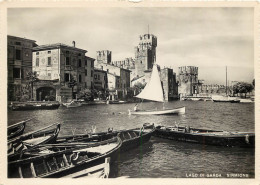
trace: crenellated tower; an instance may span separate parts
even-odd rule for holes
[[[110,64],[111,64],[112,52],[108,50],[104,50],[100,51],[97,51],[97,64],[105,63]]]
[[[136,76],[143,76],[145,73],[145,71],[151,70],[154,62],[156,61],[156,53],[157,41],[157,37],[152,34],[145,34],[140,36],[139,44],[136,48],[135,46],[135,70]]]

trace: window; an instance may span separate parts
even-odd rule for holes
[[[66,73],[65,74],[65,82],[69,82],[70,80],[70,74]]]
[[[87,76],[87,70],[85,70],[85,76]]]
[[[85,66],[87,66],[87,60],[85,60]]]
[[[70,65],[70,57],[66,57],[66,64],[67,66]]]
[[[95,73],[94,78],[95,79],[97,79],[97,75]]]
[[[83,82],[82,81],[81,75],[79,75],[79,83]]]
[[[48,51],[48,54],[51,54],[51,51]]]
[[[78,56],[81,56],[81,53],[79,53]]]
[[[109,73],[109,69],[107,69],[107,73]]]
[[[13,78],[16,78],[21,79],[21,69],[19,68],[13,68]]]
[[[100,80],[100,75],[98,75],[98,80]]]
[[[78,67],[81,67],[81,59],[79,59],[78,62]]]
[[[48,57],[48,66],[51,66],[51,57]]]
[[[16,60],[21,60],[21,50],[17,49],[16,50]]]
[[[69,51],[66,51],[66,54],[69,54]]]
[[[39,58],[36,58],[36,66],[39,67]]]
[[[94,67],[94,61],[91,61],[91,67]]]
[[[21,45],[21,42],[15,42],[15,45]]]
[[[36,52],[36,55],[39,55],[39,52]]]
[[[91,77],[93,77],[93,70],[91,70]]]
[[[51,77],[51,73],[48,73],[48,76]]]

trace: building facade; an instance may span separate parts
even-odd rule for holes
[[[68,99],[75,98],[78,93],[82,90],[86,88],[91,88],[93,85],[94,63],[94,59],[85,56],[86,50],[81,49],[75,47],[75,41],[73,46],[69,46],[61,43],[48,45],[43,45],[33,48],[33,72],[36,72],[38,79],[45,82],[40,82],[36,83],[34,87],[34,93],[36,98],[40,101],[46,99],[46,96],[54,96],[57,101],[67,101]]]
[[[27,79],[27,74],[31,72],[32,72],[32,48],[36,46],[36,41],[24,38],[7,35],[7,49],[8,49],[7,53],[8,63],[7,68],[8,66],[8,101],[18,101],[22,100],[26,101],[31,99],[31,87],[29,82]]]
[[[199,84],[198,75],[198,67],[192,66],[182,66],[184,67],[179,67],[178,85],[178,92],[181,97],[186,96],[192,96],[199,93],[199,87],[197,87],[201,84]]]
[[[176,73],[173,72],[173,69],[169,68],[162,68],[160,72],[160,77],[161,79],[164,92],[164,95],[165,101],[169,101],[171,100],[178,99],[178,85],[176,81]]]
[[[110,97],[113,96],[112,99],[117,99],[115,98],[124,99],[127,94],[127,91],[130,86],[130,75],[131,71],[128,69],[124,69],[126,68],[119,67],[114,64],[114,66],[111,62],[111,53],[113,52],[109,51],[105,50],[106,51],[97,51],[97,63],[95,63],[95,67],[102,70],[106,71],[108,75],[108,88],[110,95]]]
[[[150,70],[152,69],[153,65],[153,64],[156,60],[156,55],[157,39],[158,38],[151,34],[143,34],[145,35],[141,35],[139,39],[139,44],[136,48],[135,46],[135,76],[132,77],[137,77],[144,76],[145,71]]]

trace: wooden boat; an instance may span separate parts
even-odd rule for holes
[[[127,110],[129,111],[129,115],[133,114],[134,115],[163,115],[178,114],[185,114],[185,107],[182,107],[173,109],[155,110],[149,110],[141,111],[137,110],[135,111]]]
[[[84,134],[75,135],[59,137],[57,138],[56,143],[70,143],[77,142],[92,143],[104,141],[111,138],[117,136],[118,134],[123,143],[121,148],[120,151],[126,151],[132,148],[138,147],[143,143],[148,142],[153,133],[154,133],[155,129],[154,125],[145,124],[144,127],[125,130],[114,131],[110,130],[107,132],[94,133]]]
[[[213,102],[218,102],[231,103],[240,103],[240,100],[230,99],[213,99]]]
[[[141,93],[134,97],[144,100],[143,99],[151,101],[163,102],[164,103],[165,101],[163,88],[159,73],[157,64],[154,64],[153,67],[152,74],[151,72],[151,77],[149,82],[141,92]],[[185,112],[185,107],[180,108],[166,109],[163,108],[162,110],[137,110],[136,106],[134,111],[128,110],[130,116],[131,114],[142,115],[159,115],[178,114],[184,114]]]
[[[114,158],[121,147],[122,143],[120,137],[115,137],[111,139],[101,142],[90,144],[83,143],[61,144],[48,144],[34,147],[30,149],[23,151],[18,160],[14,161],[9,161],[8,166],[8,178],[33,178],[46,177],[50,178],[69,177],[83,177],[89,175],[89,169],[93,167],[102,163],[108,157]]]
[[[55,142],[57,137],[60,130],[60,124],[52,124],[52,125],[45,127],[36,131],[31,132],[12,139],[8,140],[8,157],[9,159],[13,159],[17,158],[22,150],[38,145],[50,143],[54,143]],[[47,130],[47,129],[54,126],[56,126],[57,127]]]
[[[49,101],[51,102],[47,101],[45,102],[39,101],[32,101],[28,102],[12,102],[12,106],[11,104],[12,110],[16,111],[25,110],[38,110],[45,109],[47,110],[58,109],[60,105],[60,103],[56,101]]]
[[[105,162],[89,168],[85,169],[84,169],[81,171],[64,176],[64,178],[83,178],[81,177],[88,178],[107,178],[109,177],[110,169],[110,157],[106,157],[108,158],[105,158]]]
[[[72,101],[68,103],[63,103],[62,105],[68,108],[78,107],[82,106],[82,103],[78,101]]]
[[[253,148],[255,145],[255,133],[251,132],[231,132],[214,130],[200,129],[185,127],[172,126],[172,127],[161,126],[157,126],[155,131],[154,136],[179,141],[189,142],[194,143],[198,143],[208,145],[214,145],[230,147],[240,147]]]
[[[22,135],[23,133],[27,122],[31,120],[32,119],[27,119],[29,120],[22,121],[18,123],[8,126],[8,139],[11,139],[18,136]]]

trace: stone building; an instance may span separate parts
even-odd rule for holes
[[[111,63],[111,53],[113,52],[109,51],[105,50],[106,51],[97,51],[97,61],[99,61],[95,63],[95,67],[102,70],[107,71],[108,77],[108,88],[110,92],[110,97],[113,96],[112,100],[113,99],[119,98],[120,99],[125,98],[126,94],[127,94],[127,90],[130,86],[130,75],[131,71],[129,69],[125,69],[121,67],[116,66]],[[116,85],[110,85],[111,83]],[[114,93],[115,91],[116,93],[116,94]],[[119,81],[118,79],[119,76]]]
[[[108,89],[107,73],[106,71],[99,69],[95,68],[94,71],[94,77],[93,81],[94,85],[94,89],[98,90],[99,91],[104,91],[102,92],[106,91],[107,87]]]
[[[7,38],[7,46],[8,50],[7,54],[8,62],[7,68],[8,66],[8,101],[12,101],[27,100],[31,99],[31,88],[28,81],[26,77],[29,72],[32,72],[32,48],[36,46],[36,41],[24,38],[13,36],[8,35]]]
[[[38,100],[43,100],[50,96],[54,96],[57,101],[67,101],[68,99],[75,98],[78,93],[82,90],[86,88],[92,88],[93,84],[94,63],[94,59],[85,56],[86,50],[75,47],[75,42],[73,42],[73,46],[69,46],[61,43],[55,44],[36,46],[38,47],[33,48],[33,71],[36,72],[38,77],[42,81],[35,83],[34,88],[34,93]]]
[[[132,77],[137,77],[144,76],[145,71],[150,70],[152,69],[153,65],[153,64],[156,60],[156,55],[157,39],[158,38],[151,34],[143,34],[145,35],[141,35],[139,40],[139,44],[136,48],[135,46],[135,75],[137,75]]]
[[[184,96],[192,96],[197,94],[200,93],[199,90],[199,86],[203,85],[199,83],[198,76],[198,67],[192,66],[182,66],[184,67],[179,67],[179,71],[178,82],[179,86],[178,87],[178,91],[179,95],[183,97]]]
[[[162,82],[164,93],[164,97],[166,101],[175,100],[173,99],[178,99],[178,85],[176,81],[176,73],[173,72],[173,69],[167,68],[162,68],[160,72],[160,77]]]

